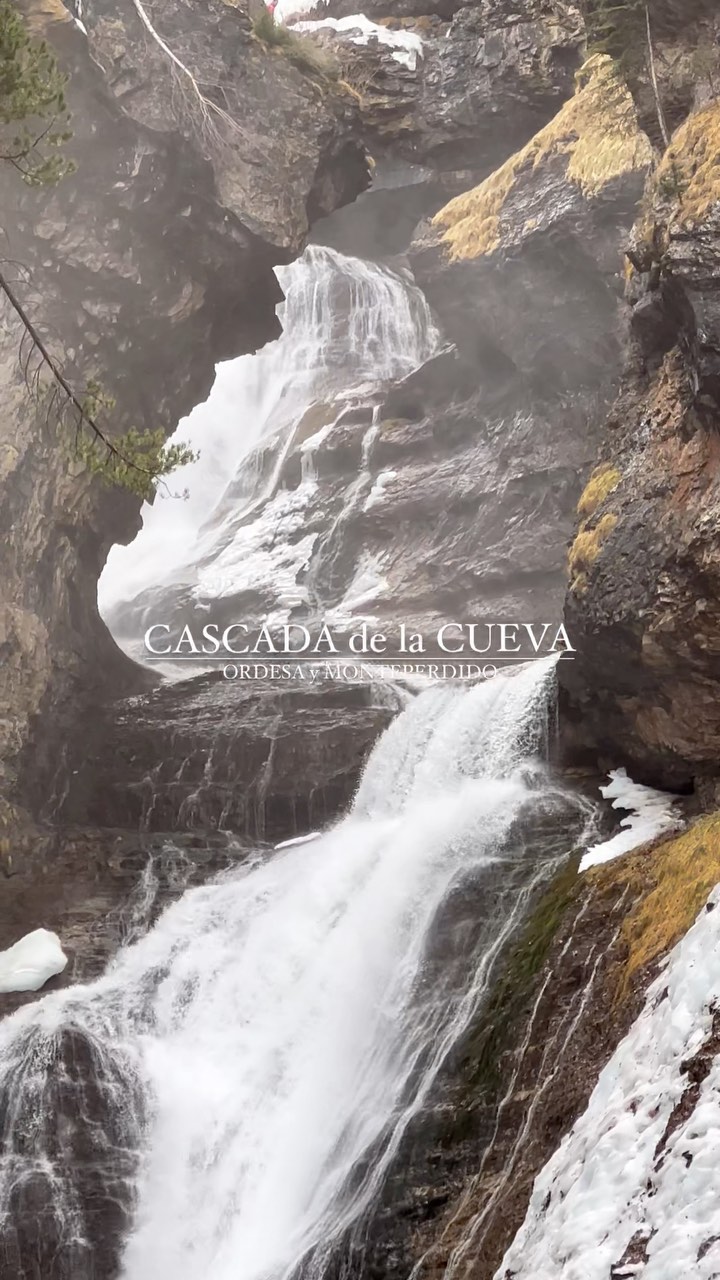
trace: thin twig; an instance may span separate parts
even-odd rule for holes
[[[203,92],[197,79],[190,70],[172,50],[155,29],[149,17],[140,0],[133,0],[134,7],[147,31],[158,46],[173,65],[188,81],[200,105],[203,117],[207,120],[212,112],[232,130],[243,136],[243,132],[238,122],[226,111],[211,100]]]
[[[655,99],[658,122],[666,151],[670,145],[670,139],[659,90],[654,52],[649,4],[646,3],[645,8],[650,75]]]

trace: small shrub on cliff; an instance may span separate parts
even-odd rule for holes
[[[590,53],[598,52],[609,56],[622,74],[632,74],[644,66],[645,7],[644,0],[590,0],[587,6],[586,24],[588,33],[588,48]]]
[[[659,131],[665,149],[669,145],[670,139],[657,73],[650,0],[588,0],[586,16],[589,53],[598,53],[610,57],[618,75],[630,85],[647,75],[653,92]]]
[[[586,584],[586,573],[598,559],[604,542],[618,524],[618,516],[607,512],[596,525],[590,528],[585,524],[581,526],[569,553],[568,566],[571,582],[571,590],[577,592],[582,590]]]
[[[257,39],[267,47],[276,48],[294,65],[301,71],[327,79],[337,79],[339,75],[339,65],[333,56],[307,37],[297,34],[275,20],[273,16],[268,10],[264,10],[253,20],[253,32]]]
[[[616,489],[621,479],[621,473],[615,468],[607,464],[596,468],[584,490],[577,507],[578,515],[585,520],[589,519],[610,494]]]
[[[75,454],[91,473],[99,476],[108,484],[121,486],[146,500],[152,496],[159,482],[179,467],[196,460],[198,455],[184,444],[167,444],[163,428],[144,433],[132,428],[124,434],[112,440],[94,435],[79,434],[75,446]],[[96,422],[102,411],[112,411],[115,403],[96,382],[89,382],[83,407],[89,421]]]

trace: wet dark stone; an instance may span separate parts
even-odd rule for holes
[[[0,1114],[3,1118],[0,1181],[6,1211],[0,1219],[0,1254],[4,1274],[16,1280],[111,1280],[117,1274],[120,1243],[130,1222],[144,1106],[141,1088],[130,1064],[115,1045],[110,1054],[78,1028],[68,1024],[53,1034],[34,1026],[15,1044],[16,1070],[5,1071],[0,1089]]]
[[[74,824],[93,824],[151,831],[226,830],[244,839],[277,841],[327,825],[350,803],[368,752],[393,714],[391,704],[379,705],[372,687],[302,682],[273,684],[233,682],[213,675],[166,685],[148,695],[111,706],[93,728],[99,746],[68,762],[64,792],[54,818]]]

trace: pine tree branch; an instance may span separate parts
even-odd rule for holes
[[[88,426],[96,440],[102,444],[117,461],[151,478],[154,474],[151,470],[124,456],[107,437],[69,384],[62,371],[54,359],[4,274],[0,270],[0,290],[5,296],[20,320],[32,344],[31,349],[37,351],[57,387],[61,389],[68,403],[77,411],[79,424]]]

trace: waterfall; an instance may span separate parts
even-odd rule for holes
[[[555,785],[541,760],[554,675],[552,662],[542,661],[509,671],[486,685],[431,688],[413,700],[378,741],[346,819],[316,839],[258,856],[179,899],[144,937],[122,950],[99,981],[50,995],[0,1023],[0,1113],[4,1139],[0,1164],[0,1256],[18,1258],[17,1224],[43,1209],[38,1276],[92,1280],[96,1240],[108,1248],[108,1224],[82,1205],[110,1205],[110,1227],[122,1238],[121,1280],[323,1280],[337,1244],[358,1231],[413,1115],[420,1109],[449,1051],[467,1029],[489,986],[495,960],[521,917],[532,888],[552,872],[582,821],[581,807]],[[85,1062],[85,1095],[81,1096],[77,1061]],[[539,839],[554,822],[554,846]]]
[[[116,620],[123,604],[147,588],[175,579],[193,581],[206,549],[202,533],[215,529],[228,507],[234,516],[258,498],[249,456],[261,442],[277,438],[289,448],[295,429],[312,403],[341,398],[365,386],[369,388],[408,374],[433,352],[438,337],[426,301],[412,282],[386,267],[313,245],[295,262],[276,271],[286,299],[278,309],[283,335],[258,353],[220,364],[209,400],[181,422],[173,439],[186,442],[199,452],[199,459],[174,473],[169,483],[174,494],[186,493],[184,500],[158,496],[154,503],[143,505],[143,528],[130,546],[112,548],[97,594],[102,613]]]

